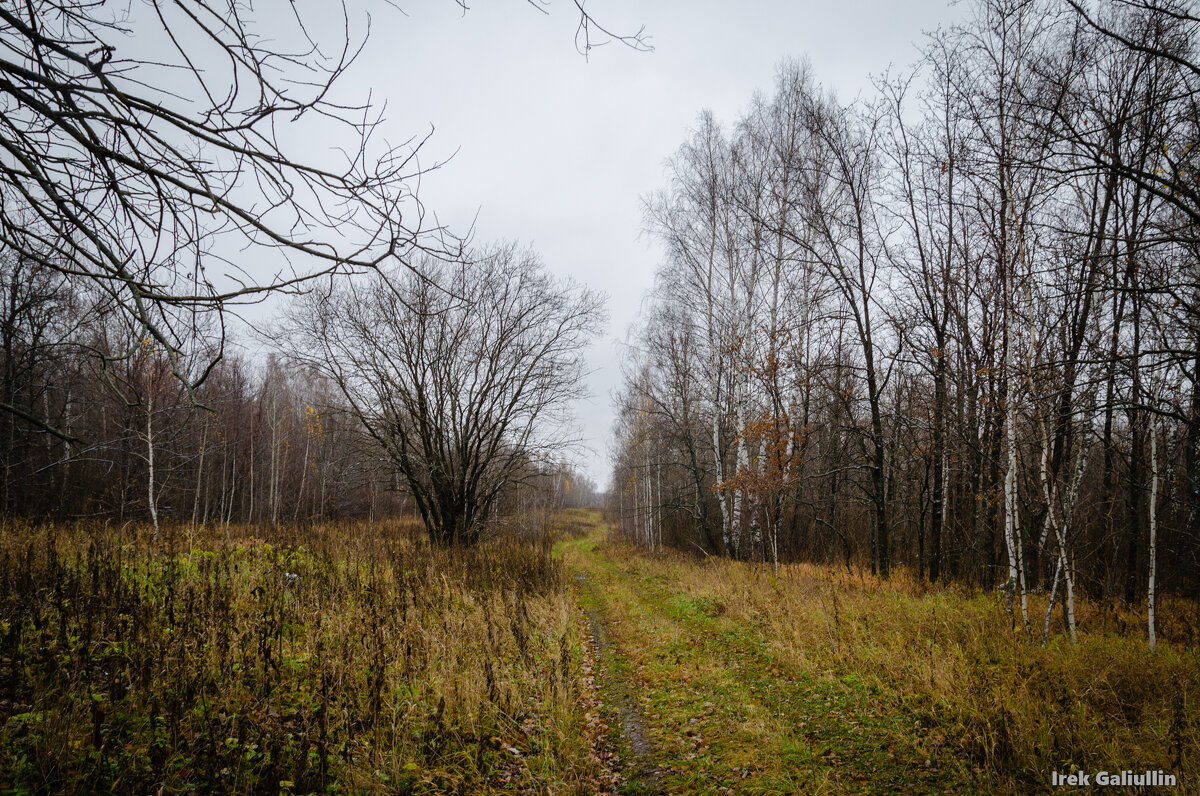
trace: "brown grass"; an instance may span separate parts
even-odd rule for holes
[[[0,539],[0,789],[18,792],[400,792],[477,792],[511,788],[587,792],[589,771],[575,763],[587,750],[576,698],[579,634],[560,562],[552,557],[548,541],[499,540],[465,552],[432,549],[417,538],[412,523],[347,523],[305,528],[170,529],[155,543],[143,528],[10,525]]]
[[[1084,600],[1077,606],[1079,642],[1072,645],[1063,632],[1060,611],[1055,608],[1054,631],[1045,648],[1039,643],[1047,598],[1031,594],[1030,607],[1036,640],[1029,641],[996,594],[978,594],[959,587],[932,587],[901,571],[887,581],[810,564],[783,566],[776,578],[770,568],[708,558],[703,560],[672,554],[651,557],[627,545],[603,544],[597,549],[638,580],[662,583],[735,626],[753,627],[770,643],[772,659],[788,670],[815,672],[858,683],[888,708],[917,718],[928,747],[950,750],[1001,791],[1048,785],[1050,771],[1160,768],[1200,783],[1200,652],[1197,648],[1197,605],[1169,595],[1159,600],[1158,651],[1147,650],[1144,612]]]

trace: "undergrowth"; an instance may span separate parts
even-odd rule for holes
[[[18,793],[149,793],[476,792],[511,788],[587,792],[586,747],[575,693],[580,641],[561,562],[553,557],[549,541],[498,540],[464,552],[432,548],[416,538],[412,525],[333,524],[309,528],[235,528],[192,532],[176,527],[154,542],[143,529],[121,531],[83,522],[72,526],[8,526],[0,538],[0,791]]]

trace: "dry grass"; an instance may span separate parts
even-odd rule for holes
[[[0,788],[16,793],[594,792],[601,773],[580,693],[582,624],[578,601],[608,623],[614,646],[601,665],[606,696],[624,694],[641,707],[662,771],[662,786],[674,792],[716,792],[722,788],[775,792],[1024,792],[1046,788],[1050,771],[1163,767],[1195,783],[1200,777],[1200,654],[1196,647],[1196,605],[1168,598],[1160,606],[1160,650],[1147,651],[1141,615],[1114,606],[1080,604],[1080,642],[1073,646],[1058,629],[1046,648],[1025,639],[996,595],[930,587],[901,572],[886,583],[824,567],[788,566],[782,572],[714,559],[646,555],[630,547],[608,543],[594,513],[562,515],[558,551],[588,578],[577,595],[549,541],[496,541],[468,551],[429,549],[411,523],[326,525],[315,528],[171,530],[155,542],[140,528],[9,525],[0,538]],[[625,789],[637,793],[637,772],[628,769]],[[1044,604],[1036,595],[1031,606],[1040,623]]]
[[[0,791],[11,792],[227,792],[476,792],[505,789],[588,792],[591,772],[578,762],[589,751],[576,696],[580,637],[561,563],[552,557],[549,542],[497,541],[469,551],[441,551],[415,540],[413,525],[350,524],[270,530],[240,527],[200,532],[177,528],[153,543],[142,528],[120,530],[85,524],[63,527],[9,526],[0,537]]]
[[[601,543],[589,562],[611,561],[612,593],[625,593],[664,608],[661,626],[671,617],[689,628],[765,646],[754,653],[770,674],[813,684],[834,683],[855,715],[852,726],[875,719],[871,706],[897,721],[880,735],[933,767],[955,768],[978,789],[1017,793],[1049,784],[1050,771],[1160,768],[1200,782],[1200,652],[1196,647],[1196,605],[1177,599],[1160,600],[1159,649],[1151,654],[1145,642],[1144,614],[1084,601],[1078,607],[1080,642],[1073,645],[1062,633],[1057,608],[1054,633],[1044,649],[1039,642],[1046,601],[1036,594],[1030,599],[1037,641],[1028,641],[997,595],[975,594],[956,588],[933,588],[901,572],[887,582],[826,567],[799,565],[782,567],[777,578],[769,569],[712,558],[701,560],[677,555],[649,556],[629,546]],[[708,653],[673,667],[686,681],[719,682],[723,672]],[[813,706],[794,702],[797,724]],[[649,648],[634,655],[650,662],[662,653]],[[837,734],[822,736],[836,748]],[[804,787],[820,789],[812,778]]]

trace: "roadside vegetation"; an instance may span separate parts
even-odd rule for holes
[[[592,792],[590,750],[577,701],[579,632],[561,562],[552,557],[549,542],[507,539],[453,552],[426,544],[411,524],[328,524],[302,529],[237,528],[189,534],[179,527],[152,543],[149,529],[82,524],[35,527],[9,524],[0,538],[0,720],[0,793],[217,793]]]
[[[634,694],[655,750],[651,763],[626,757],[624,791],[638,792],[641,773],[652,769],[656,787],[672,792],[823,793],[1027,793],[1048,790],[1051,772],[1163,769],[1194,785],[1200,777],[1200,656],[1196,605],[1178,600],[1161,605],[1160,645],[1154,653],[1146,648],[1141,618],[1127,609],[1082,602],[1078,607],[1079,643],[1054,635],[1046,647],[1027,641],[999,595],[924,584],[896,571],[888,582],[830,567],[786,565],[774,577],[770,567],[670,553],[655,555],[613,540],[598,526],[591,534],[563,545],[567,567],[587,578],[580,595],[584,607],[603,617],[611,641],[604,695],[615,706],[627,694]],[[608,725],[621,726],[614,706]],[[1034,598],[1032,607],[1044,611],[1044,598]]]
[[[1080,601],[1078,644],[1059,633],[1044,647],[1028,641],[998,595],[924,584],[894,571],[889,581],[828,567],[785,565],[779,569],[675,553],[653,554],[617,540],[597,512],[561,512],[550,533],[531,540],[505,538],[458,550],[430,546],[414,522],[332,523],[305,528],[164,529],[156,543],[149,527],[12,524],[0,540],[0,792],[7,793],[854,793],[1023,793],[1047,789],[1051,772],[1160,768],[1194,784],[1200,776],[1200,658],[1196,605],[1177,600],[1162,603],[1159,649],[1147,650],[1139,617],[1124,609]]]

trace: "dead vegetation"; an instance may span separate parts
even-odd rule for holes
[[[919,793],[934,788],[1017,793],[1048,784],[1050,771],[1160,768],[1192,783],[1200,779],[1200,652],[1196,645],[1196,605],[1177,598],[1160,603],[1159,649],[1146,649],[1144,612],[1084,601],[1078,605],[1079,643],[1071,644],[1056,613],[1050,642],[1029,641],[997,595],[956,588],[933,588],[898,571],[887,581],[814,565],[782,565],[777,578],[768,567],[676,554],[650,555],[631,545],[603,543],[579,546],[567,559],[597,570],[630,659],[655,703],[663,706],[661,725],[702,728],[708,752],[703,775],[696,774],[706,755],[679,767],[679,782],[718,781],[726,775],[717,760],[736,760],[750,746],[756,750],[743,761],[758,766],[762,786],[831,789],[875,787],[886,781]],[[758,719],[742,705],[769,690],[782,695]],[[1030,609],[1045,611],[1045,596],[1034,595]],[[711,708],[728,705],[728,722]]]
[[[580,638],[560,562],[552,556],[549,541],[502,540],[461,551],[440,550],[415,539],[412,525],[390,523],[188,533],[179,527],[154,544],[144,528],[119,530],[93,524],[35,527],[9,525],[0,539],[0,745],[0,786],[7,792],[355,792],[590,791],[591,768],[577,691]]]

